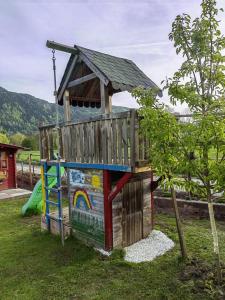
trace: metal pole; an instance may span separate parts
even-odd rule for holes
[[[52,52],[53,54],[52,58],[53,66],[54,82],[54,92],[53,94],[55,98],[56,112],[56,129],[57,133],[56,140],[57,156],[59,159],[60,149],[59,132],[59,112],[58,105],[57,90],[56,73],[56,66],[55,62],[56,60],[55,55],[55,51],[53,48]]]
[[[57,171],[58,195],[57,194],[59,205],[59,217],[58,215],[59,220],[60,232],[62,246],[64,246],[64,231],[63,218],[62,199],[61,182],[61,178],[60,159],[60,149],[59,132],[60,128],[59,127],[59,113],[58,104],[57,91],[56,72],[56,66],[55,62],[56,60],[55,55],[55,51],[53,48],[52,52],[53,56],[52,57],[53,66],[54,82],[54,91],[56,110],[56,128],[57,134],[56,138],[57,156],[57,167],[56,165]]]

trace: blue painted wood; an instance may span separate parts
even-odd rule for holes
[[[46,200],[45,198],[46,204],[46,221],[48,230],[50,231],[50,226],[49,209],[49,196],[47,188],[48,186],[48,175],[47,170],[48,172],[48,167],[47,162],[44,162],[44,184],[45,192]]]
[[[45,197],[46,207],[46,221],[48,230],[50,231],[50,219],[52,218],[58,222],[60,234],[61,236],[63,246],[64,244],[63,224],[62,211],[61,190],[61,174],[60,163],[57,161],[53,162],[56,167],[56,173],[53,177],[57,177],[57,183],[55,188],[49,188],[48,183],[48,177],[53,175],[48,174],[48,166],[50,166],[50,165],[46,160],[44,163],[43,161],[44,169],[44,183],[45,193],[46,199]],[[57,218],[53,218],[50,214],[50,205],[57,206],[58,208],[58,216]],[[57,193],[57,203],[49,199],[49,191],[51,191]]]
[[[76,168],[93,169],[105,170],[118,171],[127,172],[131,172],[131,167],[126,165],[116,165],[98,164],[83,163],[69,162],[60,162],[60,165],[64,167],[72,168]],[[51,161],[47,162],[48,167],[49,166],[52,166],[57,164],[57,162]],[[42,164],[44,163],[42,162],[41,162]]]

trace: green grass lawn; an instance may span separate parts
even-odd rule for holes
[[[125,263],[118,251],[110,258],[103,257],[91,248],[72,238],[66,241],[64,249],[61,245],[59,238],[40,232],[40,217],[23,218],[19,215],[24,200],[15,201],[0,201],[0,299],[103,299],[204,299],[208,299],[205,294],[194,294],[191,289],[193,281],[183,282],[179,278],[184,265],[179,258],[179,249],[174,219],[165,215],[159,215],[156,219],[156,228],[161,230],[176,242],[176,247],[168,253],[152,262],[137,264]],[[211,235],[208,221],[198,221],[184,220],[188,251],[191,256],[211,261],[212,255]],[[221,244],[221,257],[225,261],[225,224],[220,223],[218,227]]]
[[[29,155],[32,154],[32,161],[37,162],[41,161],[40,160],[40,151],[22,151],[18,153],[17,158],[18,161],[28,162],[29,160]]]

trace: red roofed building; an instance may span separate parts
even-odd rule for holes
[[[21,147],[14,145],[0,143],[0,190],[15,188],[17,187],[16,178],[16,154],[19,149],[23,149],[23,147]]]

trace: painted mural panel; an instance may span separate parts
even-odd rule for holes
[[[92,242],[97,245],[104,246],[104,208],[103,185],[103,174],[102,170],[84,169],[80,170],[76,169],[70,169],[69,171],[70,191],[71,195],[70,199],[71,203],[71,210],[72,226],[75,231],[84,238]]]

